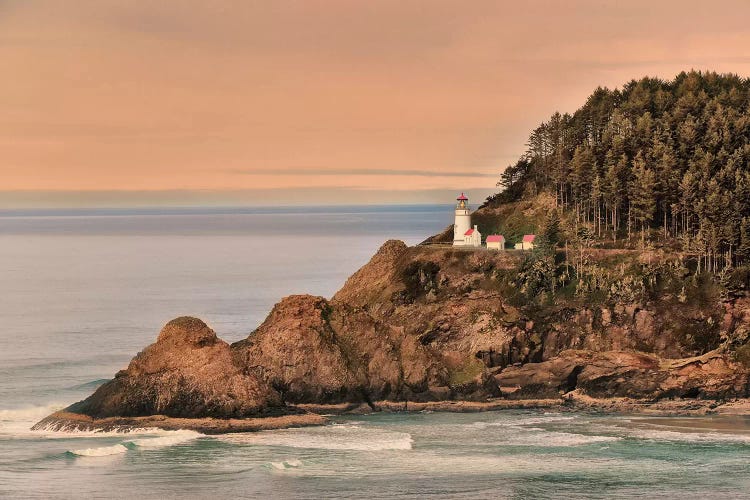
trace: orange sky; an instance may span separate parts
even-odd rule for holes
[[[750,75],[750,1],[498,1],[384,0],[222,1],[0,0],[0,206],[225,203],[273,201],[280,203],[438,201],[457,190],[475,191],[474,200],[492,191],[501,170],[521,153],[530,130],[554,111],[574,111],[597,85],[620,86],[631,78],[647,75],[667,77],[691,68]]]

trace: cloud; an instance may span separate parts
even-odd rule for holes
[[[443,170],[394,169],[366,168],[334,168],[330,169],[318,168],[283,168],[275,169],[269,168],[259,169],[235,169],[229,171],[236,174],[250,175],[293,176],[382,176],[437,177],[486,178],[498,179],[500,174],[496,172],[491,173],[474,171],[466,171],[459,169],[449,171]]]
[[[522,155],[529,132],[556,111],[574,112],[597,86],[618,87],[645,74],[666,78],[693,67],[749,75],[750,1],[726,0],[720,6],[701,0],[560,1],[434,0],[302,0],[237,1],[167,0],[156,2],[109,0],[0,0],[0,58],[2,114],[0,118],[0,189],[60,192],[163,192],[226,192],[229,201],[234,189],[297,189],[301,186],[318,189],[309,201],[334,194],[330,186],[347,186],[346,199],[358,200],[351,190],[371,189],[383,200],[381,188],[403,189],[424,188],[452,190],[480,186],[492,189],[503,168]]]

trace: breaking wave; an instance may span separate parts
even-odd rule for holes
[[[162,430],[155,428],[137,428],[127,427],[106,431],[97,429],[89,430],[82,430],[73,426],[68,426],[57,423],[50,423],[46,426],[32,431],[31,427],[49,415],[66,407],[65,403],[51,403],[46,405],[6,410],[0,410],[0,435],[23,438],[41,438],[96,437],[162,433]]]
[[[33,425],[48,415],[65,407],[67,405],[60,403],[51,403],[47,405],[26,407],[15,409],[0,410],[0,434],[5,435],[16,435],[29,434],[33,431],[30,430]]]
[[[177,431],[161,431],[164,432],[169,432],[169,434],[157,437],[138,439],[126,442],[126,444],[131,444],[137,447],[146,448],[154,448],[177,445],[205,436],[198,432],[187,430],[179,430]]]
[[[589,444],[611,442],[622,440],[623,438],[615,435],[592,433],[580,433],[570,429],[558,430],[560,425],[575,424],[574,429],[578,427],[578,416],[552,413],[547,414],[528,416],[522,416],[515,418],[505,418],[501,420],[486,422],[475,422],[467,425],[469,427],[482,430],[481,441],[486,444],[497,446],[525,446],[546,448],[553,447],[564,447],[581,446]],[[553,424],[557,427],[553,430],[539,425]]]
[[[302,466],[302,462],[297,459],[291,459],[286,461],[278,462],[271,462],[270,464],[273,469],[280,470],[284,470],[298,468]]]
[[[532,432],[521,432],[515,435],[509,437],[507,441],[502,444],[542,447],[563,447],[580,446],[589,444],[619,441],[624,438],[615,436],[576,434],[578,433],[543,431],[539,432],[535,430]],[[525,429],[530,431],[532,429]]]
[[[132,440],[109,446],[72,450],[67,452],[75,456],[98,457],[123,454],[133,449],[140,448],[150,449],[178,445],[204,436],[203,434],[193,431],[186,430],[170,431],[157,430],[163,435]]]
[[[98,457],[122,454],[127,453],[128,448],[121,444],[116,444],[116,445],[104,447],[80,449],[76,450],[70,450],[69,453],[77,456],[90,457]]]
[[[575,420],[579,417],[575,416],[556,414],[545,414],[538,416],[525,416],[516,418],[487,422],[475,422],[469,425],[477,428],[494,427],[521,427],[531,425],[531,426],[540,424],[566,422]]]
[[[393,450],[412,450],[413,441],[411,435],[407,433],[368,428],[360,425],[330,425],[322,427],[298,428],[258,432],[250,434],[228,434],[219,438],[233,443],[263,446],[273,446],[335,450],[374,451]]]
[[[639,429],[629,429],[627,433],[629,437],[640,439],[656,441],[665,441],[695,443],[727,443],[750,444],[750,434],[738,434],[715,432],[686,432],[663,430]]]

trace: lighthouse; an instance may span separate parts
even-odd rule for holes
[[[465,235],[471,228],[471,217],[468,202],[468,198],[462,193],[457,199],[455,211],[454,236],[453,246],[461,246],[465,245]]]

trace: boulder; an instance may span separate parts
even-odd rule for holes
[[[126,369],[117,373],[114,379],[101,386],[89,398],[72,406],[70,411],[96,417],[162,415],[174,417],[189,417],[200,416],[226,418],[278,413],[281,408],[280,396],[264,381],[235,362],[228,344],[217,337],[213,330],[198,318],[182,317],[171,321],[161,330],[156,343],[150,345],[134,358]]]

